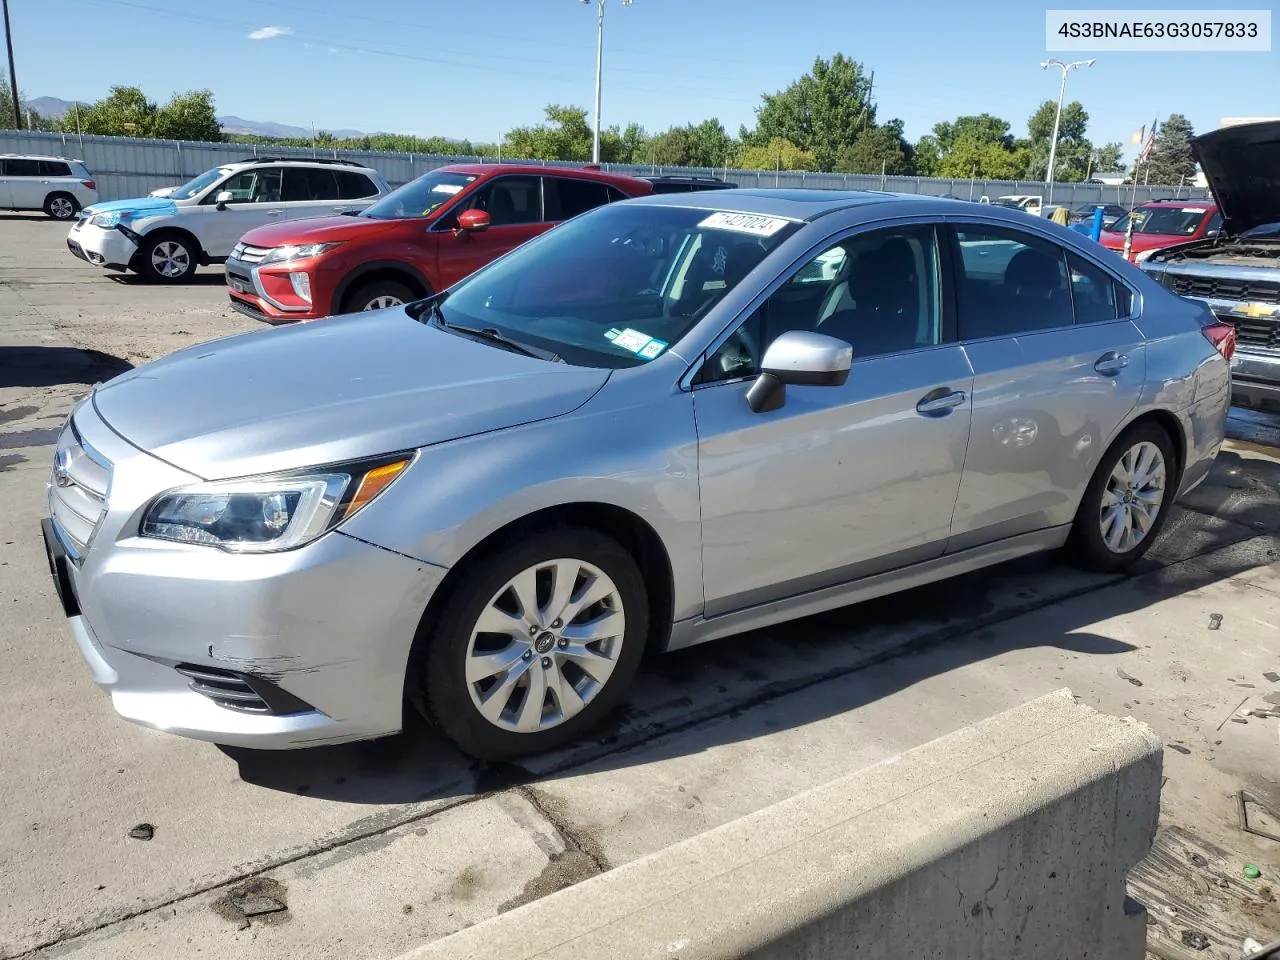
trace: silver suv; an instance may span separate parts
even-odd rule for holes
[[[15,210],[42,210],[51,218],[64,221],[72,221],[82,208],[96,202],[98,195],[96,182],[81,160],[50,156],[38,156],[7,154],[0,157],[0,207]]]
[[[44,538],[75,642],[119,713],[139,723],[218,742],[285,749],[396,733],[405,696],[469,753],[493,759],[543,750],[583,734],[623,701],[645,650],[686,647],[1067,544],[1084,565],[1111,571],[1135,562],[1150,547],[1176,498],[1205,479],[1222,441],[1230,382],[1222,329],[1203,306],[1181,299],[1076,232],[996,206],[879,193],[725,190],[648,197],[602,206],[548,231],[428,301],[219,340],[171,355],[100,386],[77,408],[57,445]]]

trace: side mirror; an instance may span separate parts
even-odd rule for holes
[[[456,235],[466,233],[478,233],[483,232],[489,228],[491,221],[489,214],[483,210],[475,209],[469,209],[459,214],[457,218],[457,225]]]
[[[234,194],[230,191],[224,191],[218,193],[215,198],[215,205],[217,210],[225,210],[228,204],[234,200]]]
[[[853,348],[849,343],[826,335],[804,331],[790,331],[780,335],[765,352],[759,377],[748,390],[747,401],[753,412],[768,412],[780,408],[785,401],[786,384],[813,386],[841,386],[846,382],[851,368]]]

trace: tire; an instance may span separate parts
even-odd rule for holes
[[[1084,494],[1074,522],[1069,545],[1078,563],[1086,569],[1102,572],[1119,572],[1140,560],[1160,534],[1175,495],[1178,473],[1173,443],[1165,430],[1154,422],[1138,423],[1125,431],[1106,452]]]
[[[46,199],[43,206],[44,212],[53,219],[65,222],[75,219],[81,208],[80,204],[73,195],[63,192],[57,192],[49,195]]]
[[[180,232],[161,230],[144,238],[135,260],[137,272],[150,282],[170,284],[187,282],[193,277],[198,266],[199,248],[190,237]]]
[[[502,761],[545,751],[581,738],[621,704],[639,668],[648,634],[648,598],[643,577],[635,560],[616,540],[589,528],[561,527],[539,532],[486,553],[461,571],[439,616],[420,630],[417,664],[422,703],[429,720],[466,753],[483,760]],[[566,594],[555,591],[557,580],[565,571],[569,603],[591,601],[564,625],[553,609]],[[582,627],[592,623],[606,627],[594,641]],[[479,632],[482,616],[502,633]],[[530,601],[522,605],[512,585],[519,582]],[[542,696],[536,708],[529,691]]]
[[[416,292],[403,282],[389,278],[377,278],[360,284],[344,298],[343,313],[353,313],[393,307],[412,302],[421,298]]]

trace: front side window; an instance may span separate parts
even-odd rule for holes
[[[934,226],[911,226],[862,232],[826,249],[792,274],[708,360],[699,379],[702,383],[757,374],[763,353],[780,334],[796,330],[822,333],[852,344],[855,358],[879,356],[939,344],[942,338],[938,245]]]
[[[503,176],[480,188],[469,199],[462,209],[477,209],[489,213],[491,227],[522,225],[542,222],[541,178],[536,176]]]
[[[361,213],[361,217],[383,220],[411,219],[429,216],[451,201],[478,179],[478,175],[436,170],[426,174],[389,193]]]
[[[957,250],[958,333],[961,339],[968,340],[999,336],[1007,336],[1073,325],[1071,294],[1063,249],[1052,243],[1019,231],[999,227],[960,225],[956,230]]]
[[[282,180],[283,170],[279,167],[266,169],[250,169],[234,175],[218,186],[205,197],[203,204],[215,203],[218,196],[225,192],[231,193],[232,197],[228,202],[232,204],[263,203],[279,203],[282,198]]]
[[[454,287],[440,305],[440,315],[446,323],[477,329],[491,328],[510,338],[553,352],[571,364],[612,368],[635,366],[657,358],[678,341],[799,226],[786,219],[672,207],[607,204],[541,235]]]

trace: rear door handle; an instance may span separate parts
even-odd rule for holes
[[[963,404],[967,398],[963,391],[955,391],[944,393],[938,396],[936,391],[919,400],[915,408],[919,414],[926,416],[937,417],[946,415],[954,408]]]
[[[1097,373],[1107,376],[1114,376],[1129,365],[1129,358],[1125,355],[1110,350],[1095,362],[1094,368]]]
[[[344,206],[337,206],[332,208],[333,212],[340,214],[350,212],[351,208]]]
[[[272,217],[278,217],[283,216],[285,211],[282,209],[277,209],[266,211],[267,216]]]

